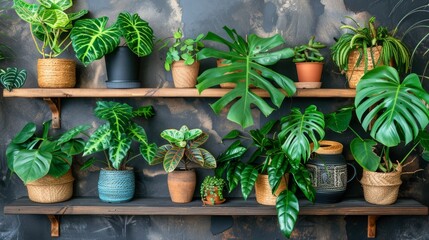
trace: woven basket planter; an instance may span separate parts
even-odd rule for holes
[[[58,178],[47,175],[33,182],[27,183],[28,196],[31,201],[41,203],[51,203],[62,202],[67,200],[71,198],[73,194],[73,183],[74,179],[70,170],[66,174]]]
[[[356,66],[356,64],[358,61],[359,57],[359,53],[357,50],[353,50],[350,54],[348,60],[348,69],[346,73],[346,76],[349,83],[349,87],[352,88],[356,88],[358,83],[363,75],[365,74],[365,63],[364,59],[361,59],[360,64]],[[381,61],[378,63],[382,50],[382,46],[372,47],[372,53],[373,59],[371,56],[371,48],[367,48],[368,63],[367,70],[368,71],[374,68],[374,64],[372,63],[376,63],[375,67],[376,66],[380,66],[384,64]]]
[[[44,88],[73,88],[76,84],[76,64],[74,60],[68,59],[48,58],[50,59],[38,59],[37,67],[38,79],[38,83],[39,87]]]
[[[194,88],[196,84],[196,80],[198,76],[199,68],[200,64],[197,60],[191,65],[186,65],[184,61],[180,60],[181,61],[177,61],[173,62],[172,67],[172,75],[174,83],[175,88]]]
[[[402,184],[401,177],[401,171],[392,172],[388,173],[374,172],[363,170],[363,175],[361,181],[364,193],[364,197],[366,201],[373,204],[382,205],[389,205],[394,203],[397,199],[400,186]]]
[[[105,202],[114,203],[126,202],[132,199],[134,195],[135,191],[135,179],[134,172],[132,168],[128,168],[127,170],[113,170],[101,169],[98,184],[99,197],[101,201]]]
[[[270,185],[269,186],[268,175],[266,174],[258,174],[257,181],[256,179],[255,187],[256,201],[261,204],[264,205],[268,205],[272,206],[276,205],[276,201],[277,197],[281,192],[287,188],[288,177],[287,173],[284,178],[282,178],[281,182],[274,196],[272,193],[272,189]]]
[[[168,173],[168,188],[172,202],[179,203],[186,203],[191,202],[193,197],[196,185],[196,174],[194,169],[189,170],[176,170],[172,172]]]

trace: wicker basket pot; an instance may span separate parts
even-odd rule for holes
[[[58,178],[47,175],[35,181],[31,182],[26,185],[28,192],[28,196],[31,201],[41,203],[51,203],[62,202],[67,200],[71,198],[73,194],[73,183],[74,179],[70,170],[66,174]]]
[[[272,189],[270,185],[269,186],[268,175],[266,174],[258,174],[258,176],[255,185],[255,189],[256,201],[261,204],[264,205],[268,205],[272,206],[276,205],[276,201],[277,197],[281,192],[287,188],[288,176],[288,174],[285,174],[285,175],[282,179],[280,184],[275,193],[275,195],[272,194]]]
[[[192,65],[186,65],[184,60],[179,60],[181,61],[177,61],[173,62],[172,67],[172,75],[174,83],[175,88],[194,88],[196,84],[196,80],[198,76],[199,68],[200,64],[199,61],[195,61]]]
[[[382,205],[389,205],[394,203],[397,199],[400,186],[402,182],[401,179],[401,170],[393,172],[385,173],[378,172],[374,172],[363,170],[363,175],[361,181],[364,193],[364,197],[366,201],[373,204]]]
[[[101,169],[98,184],[99,197],[101,201],[105,202],[114,203],[126,202],[132,199],[134,195],[135,189],[135,178],[133,168],[130,167],[125,170],[115,170]]]
[[[179,203],[186,203],[191,202],[193,197],[196,185],[196,174],[194,169],[189,170],[176,170],[172,172],[168,173],[168,188],[172,202]]]
[[[356,88],[357,85],[361,78],[365,73],[365,62],[363,58],[361,59],[360,64],[356,66],[357,61],[358,63],[359,55],[359,51],[355,50],[353,50],[350,54],[348,58],[348,69],[346,73],[346,76],[349,83],[349,87],[352,88]],[[367,70],[368,71],[374,68],[374,63],[376,64],[375,66],[380,66],[384,64],[381,60],[379,61],[380,56],[382,51],[382,47],[380,46],[376,46],[378,47],[367,48],[368,63]]]
[[[73,88],[76,84],[76,64],[74,60],[68,59],[49,58],[47,59],[38,59],[37,67],[38,79],[38,83],[39,87],[44,88]]]

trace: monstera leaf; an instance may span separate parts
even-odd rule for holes
[[[86,66],[92,62],[101,58],[105,55],[113,51],[119,45],[120,41],[121,33],[119,29],[115,24],[109,28],[105,28],[109,18],[107,17],[101,17],[94,19],[85,19],[76,21],[76,22],[71,32],[72,45],[76,53],[76,57]]]
[[[319,112],[316,106],[312,105],[305,109],[304,114],[297,108],[293,108],[290,114],[281,119],[282,124],[281,131],[279,134],[279,138],[281,142],[283,151],[287,154],[293,165],[297,166],[300,161],[306,162],[309,159],[311,152],[317,150],[319,146],[319,142],[325,135],[324,129],[325,125],[323,113]],[[310,143],[314,143],[313,150],[310,146]]]
[[[25,184],[32,181],[36,180],[44,176],[48,173],[51,164],[52,158],[52,154],[48,152],[40,150],[33,149],[31,150],[22,150],[16,154],[15,159],[13,164],[15,172]]]
[[[272,65],[283,59],[289,58],[294,56],[294,50],[287,48],[275,51],[273,49],[285,43],[282,37],[278,34],[268,38],[261,38],[254,34],[249,35],[247,43],[235,30],[224,27],[224,29],[232,40],[231,42],[211,32],[208,33],[204,40],[214,41],[226,45],[230,51],[225,51],[209,48],[204,48],[197,54],[197,58],[200,60],[212,57],[225,59],[232,63],[227,66],[209,69],[202,73],[198,78],[197,88],[200,93],[206,89],[227,82],[235,83],[236,87],[222,97],[211,106],[215,113],[219,114],[222,109],[226,107],[229,103],[233,103],[228,113],[227,118],[245,128],[253,125],[253,120],[251,112],[251,106],[254,105],[258,107],[266,117],[275,109],[253,92],[250,85],[266,90],[269,94],[272,102],[276,107],[280,106],[285,97],[284,93],[275,87],[273,81],[284,90],[288,96],[294,95],[296,89],[292,80],[266,67],[268,65]]]
[[[409,74],[401,83],[397,69],[387,66],[381,66],[366,73],[362,78],[358,85],[355,100],[356,114],[364,129],[369,130],[372,138],[388,147],[396,146],[403,141],[407,144],[417,138],[421,130],[425,128],[429,122],[429,112],[426,106],[429,101],[429,95],[423,88],[416,74]]]
[[[140,18],[138,14],[132,14],[124,12],[126,13],[120,13],[116,23],[119,27],[126,41],[127,45],[137,56],[142,57],[148,55],[152,52],[153,44],[153,31],[147,22]]]
[[[9,91],[10,91],[14,88],[18,88],[22,87],[25,83],[27,77],[27,73],[25,69],[21,70],[19,70],[16,68],[8,68],[5,70],[0,70],[0,82],[3,86],[3,87]]]

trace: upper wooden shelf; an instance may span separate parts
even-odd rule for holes
[[[74,98],[95,97],[127,97],[201,97],[205,98],[210,97],[221,97],[232,89],[221,88],[217,89],[213,88],[204,90],[200,95],[196,88],[145,88],[123,89],[90,88],[22,88],[20,89],[15,89],[10,92],[6,90],[3,91],[3,97],[30,97],[53,98]],[[295,97],[308,97],[329,98],[333,97],[346,98],[351,98],[355,97],[356,89],[298,89],[294,96]],[[265,98],[270,97],[266,91],[259,89],[254,89],[253,92],[260,96]]]

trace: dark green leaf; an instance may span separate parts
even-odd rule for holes
[[[50,166],[52,158],[52,154],[48,152],[44,152],[36,150],[22,150],[17,154],[13,164],[15,172],[26,185],[29,182],[34,181],[44,176],[48,173]]]
[[[286,190],[281,192],[277,198],[276,205],[277,214],[281,232],[282,232],[285,237],[289,238],[293,230],[298,217],[299,209],[299,202],[296,196],[290,191]]]
[[[226,135],[222,138],[222,140],[233,139],[238,138],[236,137],[240,136],[240,131],[236,130],[233,130],[231,131]]]
[[[36,130],[36,126],[35,124],[30,122],[31,123],[27,123],[22,129],[12,140],[13,143],[16,144],[21,144],[25,142],[31,138],[34,134]]]
[[[375,171],[378,169],[381,159],[381,158],[374,153],[374,150],[377,144],[374,140],[368,139],[364,139],[356,138],[351,142],[350,147],[353,156],[360,166],[367,170],[371,171]]]
[[[245,165],[245,166],[241,172],[240,175],[241,185],[241,189],[243,196],[244,199],[247,199],[249,195],[253,189],[255,183],[258,175],[258,172],[253,166],[249,165]]]

